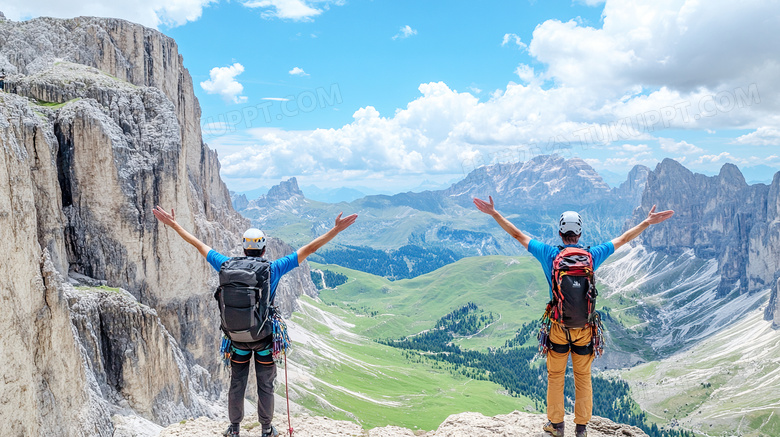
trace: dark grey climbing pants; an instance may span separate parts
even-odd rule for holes
[[[274,382],[276,375],[276,366],[271,355],[262,356],[255,352],[244,356],[233,353],[231,357],[231,379],[228,397],[228,412],[231,423],[236,424],[240,423],[244,414],[244,398],[251,361],[254,361],[255,371],[257,382],[257,394],[258,400],[257,404],[259,421],[263,426],[269,426],[272,421],[274,409]]]

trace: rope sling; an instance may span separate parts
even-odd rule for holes
[[[286,356],[288,351],[291,347],[286,324],[277,311],[273,311],[271,316],[273,337],[273,358],[278,361],[280,356],[283,357],[285,378],[285,388],[287,412],[289,437],[292,437],[294,430],[291,424],[291,420],[289,398],[289,388]]]

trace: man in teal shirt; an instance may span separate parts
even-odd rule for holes
[[[567,328],[553,321],[548,339],[552,344],[564,346],[566,352],[548,351],[547,356],[548,383],[547,396],[547,410],[548,422],[543,429],[554,437],[564,437],[564,386],[566,365],[571,354],[575,386],[575,437],[587,437],[586,427],[592,415],[592,396],[591,367],[594,357],[591,327],[577,328]],[[515,226],[495,210],[494,202],[491,195],[489,202],[476,198],[472,201],[480,211],[489,215],[508,233],[517,240],[540,262],[550,287],[550,301],[553,297],[552,286],[553,261],[562,249],[533,239]],[[671,217],[675,213],[671,210],[655,213],[655,204],[651,209],[647,218],[639,224],[613,240],[587,249],[591,254],[594,271],[617,249],[635,238],[651,225],[659,223]],[[565,247],[578,247],[582,229],[582,219],[576,212],[569,211],[562,213],[559,223],[559,234]]]
[[[276,367],[271,354],[271,338],[251,343],[243,343],[233,342],[233,354],[231,354],[231,380],[228,396],[228,413],[231,424],[223,435],[230,437],[239,437],[240,423],[243,418],[244,396],[247,383],[250,363],[254,355],[258,394],[258,414],[262,429],[262,437],[273,437],[279,434],[271,424],[274,410],[273,384],[276,374]],[[356,221],[357,213],[343,218],[341,212],[336,219],[333,228],[291,254],[270,263],[269,285],[270,293],[269,301],[273,302],[280,278],[337,235]],[[165,225],[169,226],[201,253],[215,270],[220,271],[222,264],[231,258],[217,252],[185,230],[176,222],[173,209],[170,213],[158,206],[152,211],[156,218]],[[259,229],[248,229],[243,236],[244,254],[249,257],[263,257],[266,249],[266,237]]]

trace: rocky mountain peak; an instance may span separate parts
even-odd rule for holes
[[[633,181],[642,180],[646,180],[647,176],[651,170],[647,167],[643,165],[635,165],[629,172],[627,178],[627,182],[631,183]]]
[[[747,186],[744,176],[736,165],[730,163],[726,163],[721,168],[718,176],[722,185],[732,187],[733,190],[738,190]]]
[[[616,188],[614,190],[618,197],[634,206],[638,205],[641,201],[642,194],[647,183],[647,179],[650,172],[648,167],[641,165],[637,165],[632,168],[628,174],[627,179]]]
[[[541,155],[524,162],[491,165],[473,170],[466,178],[444,191],[445,195],[456,198],[463,205],[470,204],[472,197],[485,197],[491,195],[503,204],[520,205],[592,203],[603,198],[609,191],[609,187],[592,167],[582,160],[577,158],[567,160],[558,155]]]
[[[642,197],[641,206],[634,213],[633,224],[645,218],[652,205],[657,204],[659,209],[672,209],[676,212],[673,219],[652,227],[638,238],[648,249],[671,253],[679,253],[685,249],[692,249],[699,258],[718,260],[721,280],[717,294],[722,297],[734,292],[742,293],[769,288],[776,271],[780,270],[780,238],[775,230],[780,228],[779,215],[773,206],[772,196],[773,188],[762,184],[748,185],[738,168],[731,164],[724,165],[718,175],[710,177],[692,172],[674,160],[666,159],[648,174],[647,187]],[[775,179],[780,187],[780,180],[776,175]]]
[[[249,213],[248,210],[261,210],[265,208],[273,208],[277,207],[288,208],[294,208],[299,202],[306,202],[304,194],[299,188],[296,177],[293,177],[285,181],[283,181],[269,189],[268,193],[250,201],[245,206],[239,196],[234,196],[234,201],[239,201],[233,205],[244,207],[237,209],[252,217],[254,213]],[[263,228],[266,226],[259,226]]]
[[[686,180],[694,176],[694,173],[677,161],[670,158],[665,158],[658,164],[653,172],[653,177],[675,180],[681,179]]]
[[[296,177],[292,177],[287,180],[279,183],[271,188],[266,196],[267,199],[273,201],[284,201],[296,196],[305,197],[298,185]]]
[[[249,202],[245,194],[238,194],[231,191],[230,193],[232,204],[234,209],[238,211],[245,209],[248,206]]]

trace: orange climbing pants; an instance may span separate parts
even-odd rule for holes
[[[580,355],[572,351],[562,353],[549,350],[547,354],[548,385],[547,394],[547,418],[554,423],[563,422],[565,413],[564,406],[564,379],[569,355],[571,354],[575,388],[575,424],[587,424],[591,418],[593,405],[592,396],[591,367],[595,354]],[[576,346],[587,346],[591,341],[591,328],[587,327],[579,329],[572,328],[568,329],[569,335],[567,339],[565,328],[553,322],[551,327],[550,342],[564,346],[570,343]]]

